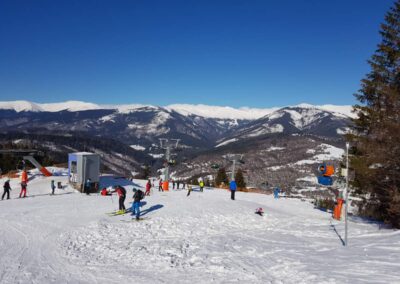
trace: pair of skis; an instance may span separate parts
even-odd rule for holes
[[[115,211],[107,213],[106,214],[111,217],[116,216],[120,216],[124,215],[128,213],[131,213],[131,210],[126,210],[124,211]],[[147,217],[140,217],[139,219],[133,218],[130,220],[121,220],[119,221],[126,222],[133,222],[146,220],[151,218]]]

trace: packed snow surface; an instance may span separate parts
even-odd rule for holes
[[[188,198],[185,190],[162,192],[153,189],[151,196],[144,198],[142,209],[144,221],[132,221],[129,215],[110,217],[104,213],[116,210],[117,196],[84,195],[69,188],[57,189],[55,196],[50,196],[50,179],[66,184],[67,176],[59,176],[48,178],[34,175],[28,185],[28,199],[18,199],[18,180],[12,180],[12,200],[0,201],[0,283],[232,283],[398,283],[400,276],[400,231],[388,229],[378,224],[355,218],[349,220],[349,247],[342,246],[344,222],[333,221],[328,213],[317,210],[310,204],[299,200],[283,199],[274,200],[270,195],[237,192],[235,201],[230,200],[230,192],[223,190],[206,188],[201,194],[196,187]],[[133,187],[143,187],[145,181],[135,180],[131,182],[108,176],[101,179],[101,187],[119,183],[126,187],[128,194],[126,205],[131,201]],[[266,213],[264,217],[254,214],[257,207],[262,207]]]

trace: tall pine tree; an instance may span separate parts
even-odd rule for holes
[[[215,181],[216,186],[220,186],[223,182],[224,185],[227,185],[229,182],[225,169],[226,168],[220,168],[218,171]]]
[[[386,15],[385,23],[381,25],[381,32],[382,40],[374,54],[369,61],[371,70],[362,81],[361,90],[355,95],[361,104],[354,106],[354,110],[358,114],[358,118],[354,120],[355,131],[348,137],[353,146],[352,150],[351,165],[355,172],[355,178],[353,185],[364,197],[364,201],[360,208],[360,213],[382,220],[400,229],[400,0],[398,0]]]
[[[246,188],[246,184],[244,179],[242,170],[240,169],[238,169],[235,175],[235,181],[237,185],[238,188]]]

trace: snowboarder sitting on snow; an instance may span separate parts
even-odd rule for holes
[[[55,185],[55,181],[53,180],[51,180],[51,185],[52,193],[50,194],[54,195],[55,190],[56,186]]]
[[[259,207],[261,208],[257,208],[255,212],[255,214],[257,214],[261,216],[263,216],[264,213],[263,208]]]
[[[125,188],[119,185],[117,185],[112,193],[116,191],[119,197],[119,209],[118,213],[124,213],[126,210],[124,203],[126,196],[126,192]]]
[[[139,189],[136,190],[136,192],[134,188],[134,190],[135,192],[133,196],[134,202],[132,203],[131,214],[132,216],[136,215],[136,219],[137,221],[140,217],[140,202],[144,197],[144,192]]]
[[[3,186],[4,192],[2,196],[2,201],[7,193],[7,199],[10,199],[10,190],[12,190],[10,186],[10,180],[8,180],[10,179],[6,180]]]
[[[151,185],[152,187],[151,183],[150,178],[146,184],[146,188],[145,195],[150,196]]]

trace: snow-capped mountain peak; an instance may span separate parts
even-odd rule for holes
[[[168,109],[173,110],[185,116],[194,115],[208,118],[231,119],[254,120],[264,116],[274,111],[279,108],[264,108],[266,109],[244,107],[240,108],[235,108],[227,106],[212,106],[201,104],[194,105],[188,104],[173,104],[166,107]]]
[[[70,101],[55,103],[38,103],[22,101],[14,101],[0,102],[0,109],[14,110],[17,112],[27,111],[36,112],[57,112],[66,110],[71,112],[78,111],[106,109],[112,109],[116,110],[120,113],[129,113],[137,111],[158,111],[162,110],[167,112],[174,111],[184,116],[198,116],[206,118],[222,119],[249,120],[255,120],[274,113],[282,108],[277,107],[267,108],[251,108],[247,107],[235,108],[227,106],[213,106],[201,104],[194,105],[188,104],[173,104],[163,107],[150,105],[138,104],[110,105],[100,105],[88,102],[76,101]],[[353,117],[355,116],[350,105],[314,105],[304,103],[290,107],[292,108],[311,109],[316,109],[328,111],[337,116],[346,117]]]
[[[39,104],[23,100],[19,100],[17,101],[10,101],[0,102],[0,109],[10,110],[14,110],[17,112],[28,111],[35,112],[39,112],[44,111]]]

